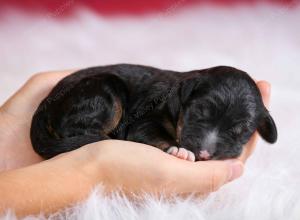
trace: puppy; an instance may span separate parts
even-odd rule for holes
[[[195,70],[187,72],[177,72],[138,65],[121,64],[83,69],[63,79],[42,102],[33,116],[31,130],[31,139],[34,150],[44,158],[51,158],[61,153],[73,150],[90,143],[108,139],[128,140],[151,145],[183,159],[194,161],[199,160],[234,158],[240,155],[244,146],[256,129],[268,143],[275,143],[277,138],[277,131],[276,126],[268,111],[263,104],[261,95],[254,81],[245,72],[231,67],[221,66],[200,70]]]

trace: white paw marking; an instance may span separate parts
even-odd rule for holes
[[[176,146],[172,146],[168,149],[167,153],[175,156],[177,155],[178,149]]]
[[[189,151],[188,152],[188,156],[187,160],[194,162],[195,160],[195,154],[193,152]]]
[[[194,153],[184,148],[179,148],[175,146],[171,146],[168,150],[167,153],[168,153],[181,159],[187,160],[190,161],[195,161],[195,157]]]

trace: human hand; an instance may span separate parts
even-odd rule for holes
[[[243,164],[253,151],[259,136],[255,133],[244,149],[243,153],[238,160],[220,161],[203,161],[192,163],[175,158],[155,148],[140,144],[130,142],[114,141],[107,141],[86,146],[96,152],[94,153],[101,158],[101,163],[106,169],[100,168],[105,171],[107,179],[102,180],[107,183],[107,188],[113,189],[117,187],[122,187],[128,191],[155,191],[163,188],[170,192],[194,192],[207,193],[215,190],[224,184],[240,176],[243,171]],[[0,108],[1,125],[0,125],[2,132],[0,137],[1,141],[0,150],[6,146],[14,146],[14,152],[5,155],[12,155],[7,161],[13,160],[18,162],[8,168],[14,168],[23,166],[38,162],[42,160],[32,149],[29,133],[32,115],[40,102],[50,91],[57,82],[73,71],[62,71],[39,74],[35,76],[30,80],[10,99]],[[265,105],[269,103],[270,90],[270,86],[267,82],[261,81],[256,83],[262,94]],[[122,174],[133,172],[127,180]],[[149,181],[140,181],[143,174],[148,174],[144,177]],[[119,168],[112,172],[107,172],[113,168]],[[117,155],[123,155],[120,159]]]
[[[25,85],[0,107],[0,156],[1,154],[0,163],[0,171],[18,168],[42,161],[43,159],[35,153],[32,147],[29,134],[30,134],[31,119],[40,102],[45,98],[58,81],[74,71],[70,70],[64,71],[55,71],[36,74],[27,81]]]
[[[239,159],[223,161],[206,161],[192,162],[179,159],[163,152],[156,148],[142,144],[124,141],[114,140],[103,141],[84,146],[76,150],[58,156],[52,159],[39,163],[42,159],[32,150],[29,134],[31,119],[38,105],[58,81],[73,71],[61,71],[59,72],[51,72],[37,75],[32,78],[11,98],[0,108],[0,153],[2,157],[0,163],[0,171],[22,167],[23,168],[5,172],[0,172],[0,192],[1,196],[0,209],[0,214],[8,208],[14,209],[18,215],[26,215],[40,212],[49,213],[56,211],[72,203],[77,202],[85,198],[93,187],[101,183],[103,184],[107,192],[121,189],[127,194],[151,193],[180,194],[187,194],[193,192],[203,195],[216,190],[224,184],[240,176],[243,171],[243,163],[254,150],[258,137],[256,132],[244,149],[243,153]],[[270,87],[268,83],[262,81],[257,83],[263,97],[265,105],[269,103]],[[28,164],[36,164],[31,166]]]
[[[98,161],[95,171],[99,173],[94,183],[103,183],[107,191],[113,191],[117,189],[122,189],[126,194],[146,192],[156,193],[163,192],[166,194],[187,194],[193,192],[204,195],[216,190],[225,184],[239,177],[243,173],[244,163],[254,150],[258,139],[257,131],[245,146],[242,155],[237,159],[221,161],[204,161],[192,162],[179,159],[147,145],[125,141],[109,140],[91,144],[84,147],[89,151],[93,158],[91,161]],[[259,81],[257,84],[261,92],[265,106],[268,106],[270,95],[270,85],[264,81]]]
[[[99,162],[99,169],[102,173],[99,182],[103,182],[108,191],[113,191],[121,187],[125,193],[152,192],[164,192],[168,194],[183,194],[193,192],[201,194],[206,194],[215,191],[223,185],[237,178],[243,174],[244,164],[254,150],[258,139],[258,132],[254,134],[246,145],[240,157],[237,159],[221,161],[204,161],[192,162],[176,158],[157,149],[146,145],[137,143],[113,140],[104,141],[86,146],[91,150]],[[261,92],[263,98],[264,104],[268,107],[270,96],[270,86],[268,82],[260,81],[256,83]]]
[[[246,145],[245,145],[242,153],[238,159],[239,159],[244,162],[246,162],[246,161],[253,152],[255,149],[259,136],[258,132],[256,131],[252,136]],[[262,96],[263,102],[267,109],[269,108],[271,92],[271,85],[266,81],[256,81],[256,83],[260,91]]]

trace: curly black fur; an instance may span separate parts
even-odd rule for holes
[[[148,144],[166,150],[171,146],[177,146],[185,148],[195,153],[197,161],[201,159],[198,155],[200,151],[205,150],[209,152],[213,159],[222,159],[236,157],[241,153],[242,147],[249,139],[256,129],[267,142],[274,143],[277,138],[277,132],[275,124],[267,109],[264,107],[260,93],[254,81],[244,72],[231,67],[221,66],[200,70],[185,72],[168,71],[146,66],[125,64],[86,68],[62,79],[38,108],[32,120],[31,135],[32,144],[35,151],[45,158],[50,158],[58,154],[76,149],[87,144],[107,139],[113,139],[128,140]]]

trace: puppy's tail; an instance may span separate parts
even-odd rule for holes
[[[59,154],[71,151],[76,149],[82,146],[92,143],[107,139],[110,139],[106,136],[96,135],[82,135],[70,137],[61,138],[57,137],[53,137],[50,133],[46,125],[47,125],[44,115],[41,117],[42,112],[37,112],[34,116],[32,120],[30,135],[32,145],[35,152],[44,158],[47,159],[51,158]]]

